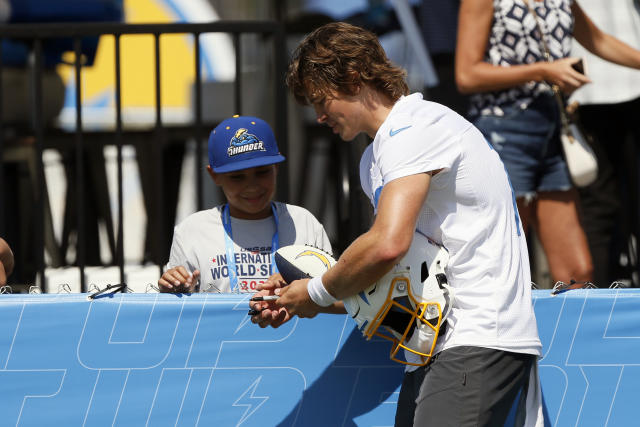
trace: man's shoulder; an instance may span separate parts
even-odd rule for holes
[[[431,126],[443,118],[457,114],[445,106],[435,102],[424,100],[419,97],[409,96],[400,101],[394,108],[382,125],[379,132],[380,142],[385,142],[390,140],[410,138],[430,131]]]

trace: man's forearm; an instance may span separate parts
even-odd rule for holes
[[[342,299],[362,291],[378,280],[393,268],[407,252],[411,244],[420,210],[427,196],[431,175],[425,172],[393,180],[384,186],[379,199],[377,216],[371,229],[356,239],[344,252],[335,266],[322,276],[324,288],[335,298]]]
[[[368,287],[393,268],[404,253],[395,251],[386,251],[383,244],[380,244],[382,237],[377,236],[375,231],[371,230],[357,238],[345,251],[334,266],[322,276],[323,283],[328,292],[336,298],[341,299],[354,295]]]

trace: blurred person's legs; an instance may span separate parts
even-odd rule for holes
[[[85,263],[92,265],[101,265],[99,230],[99,222],[104,220],[109,236],[109,246],[113,255],[115,248],[106,182],[106,174],[101,147],[86,145],[84,152],[84,169],[83,180],[85,191],[83,195],[84,201],[84,209]],[[2,75],[4,96],[3,103],[3,122],[14,128],[16,144],[34,144],[31,102],[33,96],[31,74],[26,68],[4,68]],[[63,224],[62,240],[60,244],[63,263],[72,237],[77,243],[77,204],[76,185],[78,177],[76,165],[76,149],[72,145],[67,149],[61,149],[67,183],[67,191]],[[42,99],[43,125],[46,129],[54,126],[54,121],[64,106],[65,92],[65,84],[56,69],[44,69],[42,75]],[[32,253],[35,248],[22,248],[32,243],[23,243],[34,240],[26,236],[33,227],[21,232],[20,254],[29,252],[31,260],[35,259]],[[30,277],[34,274],[32,263],[24,262],[28,272],[22,281],[31,281]],[[37,217],[16,212],[22,218]],[[71,264],[77,262],[77,247],[76,259],[70,260]],[[21,270],[16,276],[22,276]]]
[[[35,245],[35,222],[39,217],[34,210],[34,202],[36,198],[37,174],[35,170],[35,141],[34,137],[32,104],[33,94],[31,76],[27,68],[4,67],[2,71],[3,111],[2,123],[4,135],[5,187],[4,197],[5,237],[13,249],[15,258],[15,270],[10,279],[10,283],[34,283],[37,267],[35,262],[38,249]],[[55,69],[44,69],[42,75],[42,122],[45,127],[51,126],[64,105],[65,87],[63,80]],[[57,251],[57,243],[53,239],[51,224],[45,226],[45,246]],[[45,209],[49,209],[47,196],[45,192]]]
[[[75,147],[64,151],[63,156],[67,186],[61,248],[63,256],[71,264],[78,264],[79,235],[77,184],[81,178],[84,190],[82,196],[83,204],[83,263],[87,265],[100,265],[114,263],[115,249],[115,237],[108,190],[104,156],[102,145],[95,145],[87,144],[82,151],[83,175],[79,176],[77,165],[77,155]],[[103,224],[106,231],[108,247],[110,253],[105,262],[101,253],[100,236],[100,224]],[[70,246],[75,247],[75,258],[67,259]]]
[[[638,157],[640,153],[640,98],[631,101],[617,104],[604,104],[582,105],[579,111],[582,125],[593,137],[592,144],[598,160],[599,171],[598,178],[591,186],[579,190],[582,206],[583,222],[594,261],[594,276],[595,284],[600,287],[608,287],[613,281],[620,280],[628,281],[634,286],[638,287],[638,265],[637,242],[640,231],[638,179]]]
[[[183,158],[185,153],[185,141],[175,140],[164,143],[157,143],[153,141],[136,145],[136,151],[147,218],[144,247],[143,263],[149,262],[159,265],[165,264],[170,251],[175,223]]]
[[[509,176],[518,204],[518,208],[525,232],[531,227],[535,229],[541,242],[548,260],[551,276],[554,281],[568,282],[572,279],[579,281],[592,281],[592,263],[585,235],[580,222],[577,194],[572,185],[560,146],[558,135],[557,105],[551,96],[539,96],[528,108],[523,109],[518,106],[503,108],[503,115],[485,115],[477,118],[474,122],[501,157]]]
[[[560,280],[567,283],[572,279],[579,281],[592,281],[593,270],[592,261],[585,233],[581,225],[578,209],[578,196],[575,188],[568,191],[551,191],[538,193],[536,199],[525,208],[522,200],[517,203],[522,216],[528,217],[537,233],[546,255],[551,275],[554,281]]]

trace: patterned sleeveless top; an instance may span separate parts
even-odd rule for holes
[[[571,9],[572,0],[547,0],[539,1],[529,0],[537,15],[538,22],[544,33],[541,35],[535,20],[524,0],[493,0],[494,16],[484,61],[494,65],[507,66],[545,61],[544,50],[540,37],[544,36],[553,60],[569,56],[571,48],[574,21]],[[472,96],[470,114],[472,116],[493,114],[504,115],[501,107],[515,105],[525,108],[541,93],[551,93],[551,89],[547,83],[531,81],[521,86],[503,90],[479,93]]]

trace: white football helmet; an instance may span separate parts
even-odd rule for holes
[[[395,267],[378,281],[360,293],[343,300],[346,310],[356,322],[359,329],[368,340],[375,335],[392,341],[391,359],[400,363],[418,366],[426,365],[433,354],[437,338],[452,307],[454,295],[447,282],[445,271],[449,257],[447,250],[420,233],[416,231],[409,251]],[[398,353],[402,348],[417,355],[419,362],[410,362],[399,358]]]

